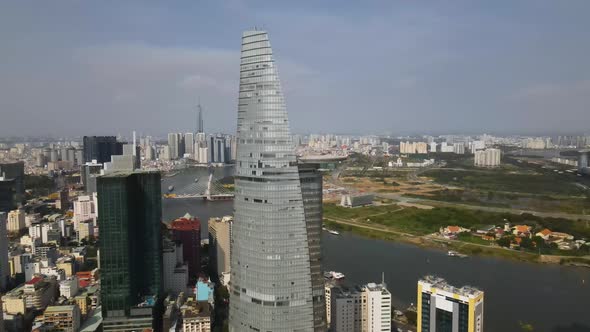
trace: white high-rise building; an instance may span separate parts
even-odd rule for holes
[[[96,192],[91,195],[79,196],[74,202],[74,213],[73,217],[74,225],[74,229],[78,232],[78,226],[80,222],[90,220],[95,224],[98,216],[98,200]]]
[[[495,167],[500,165],[501,161],[501,151],[498,149],[488,148],[490,149],[476,151],[474,157],[474,165],[480,167]]]
[[[341,332],[378,332],[391,331],[391,295],[384,284],[369,283],[363,286],[350,289],[346,289],[339,287],[335,287],[330,290],[331,295],[330,318],[330,330]]]
[[[192,133],[185,133],[184,135],[185,151],[185,155],[189,154],[188,158],[194,159],[195,153],[194,155],[195,148],[195,144],[194,134]]]
[[[59,285],[60,296],[63,296],[68,299],[73,297],[77,295],[79,288],[79,282],[78,277],[74,275],[60,282]]]

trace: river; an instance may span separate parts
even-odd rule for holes
[[[464,259],[449,257],[442,251],[399,243],[369,239],[347,233],[337,236],[324,233],[322,239],[324,269],[344,272],[347,284],[359,284],[381,281],[381,272],[385,272],[385,280],[392,294],[394,306],[404,308],[416,301],[417,280],[424,275],[436,274],[456,286],[473,285],[485,291],[485,329],[489,332],[519,331],[519,321],[533,324],[535,332],[590,332],[590,269],[565,266],[532,264],[488,257],[470,257]],[[198,199],[163,199],[163,220],[172,220],[188,212],[202,220],[202,237],[207,238],[206,222],[210,216],[221,216],[233,213],[233,201],[208,202]],[[170,178],[165,178],[162,187],[167,188],[170,184],[179,185],[207,173],[205,169],[190,169]],[[216,169],[216,177],[222,177],[231,173],[230,169]]]

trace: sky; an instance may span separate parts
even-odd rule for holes
[[[236,127],[241,33],[254,27],[268,31],[285,95],[293,133],[302,133],[444,134],[475,133],[520,134],[590,133],[590,0],[551,1],[535,0],[459,1],[329,1],[108,1],[51,1],[5,0],[0,2],[0,136],[47,135],[55,136],[128,134],[133,130],[150,135],[196,130],[196,101],[203,106],[206,132],[234,132]]]

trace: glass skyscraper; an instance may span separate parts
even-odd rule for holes
[[[131,329],[143,330],[153,328],[158,330],[158,300],[162,290],[161,182],[159,172],[149,171],[118,171],[97,178],[98,208],[99,212],[98,223],[100,230],[101,298],[105,331],[133,330]]]
[[[310,208],[314,206],[313,198],[304,197],[284,100],[267,33],[263,31],[246,31],[242,37],[242,43],[237,133],[237,154],[235,184],[235,216],[232,233],[230,308],[229,322],[231,331],[325,331],[324,314],[314,314],[314,296],[316,302],[323,304],[323,295],[313,293],[314,277],[319,275],[312,266],[311,254],[319,253],[319,242],[310,242],[310,232],[316,226],[306,224],[305,198]],[[311,176],[309,189],[317,188],[312,183],[317,181]],[[307,215],[317,219],[317,213],[310,211]]]

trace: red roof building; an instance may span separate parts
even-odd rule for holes
[[[200,270],[200,254],[201,232],[200,230],[201,226],[199,218],[194,217],[187,213],[184,217],[174,220],[171,224],[170,228],[172,231],[174,240],[182,243],[183,247],[183,256],[189,267],[189,278],[193,278],[197,276]]]

